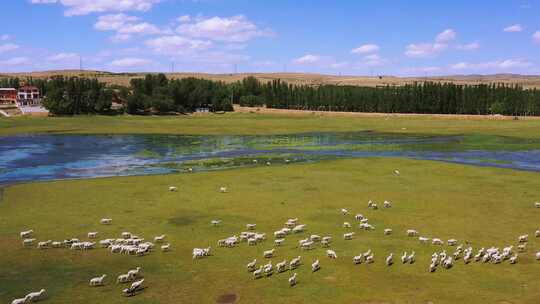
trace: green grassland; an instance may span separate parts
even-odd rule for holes
[[[540,120],[488,120],[484,119],[472,120],[433,117],[429,116],[421,117],[394,116],[384,117],[340,117],[308,115],[298,116],[274,115],[270,114],[229,113],[220,115],[180,116],[163,116],[159,117],[151,116],[88,116],[66,117],[34,117],[0,118],[0,136],[27,133],[59,133],[82,134],[172,134],[217,135],[229,134],[242,135],[269,134],[283,134],[322,131],[344,132],[349,131],[364,131],[368,130],[389,133],[426,134],[446,135],[451,134],[471,134],[507,136],[525,138],[540,138]]]
[[[412,160],[372,158],[366,159],[328,161],[312,164],[296,164],[174,175],[108,178],[23,184],[6,187],[0,197],[0,303],[6,303],[32,290],[47,289],[49,297],[45,303],[216,303],[221,296],[234,294],[238,303],[537,303],[540,296],[540,261],[534,260],[534,252],[540,251],[540,239],[531,239],[526,253],[521,255],[517,265],[472,263],[466,266],[460,259],[451,270],[438,269],[435,273],[428,273],[430,254],[444,247],[420,244],[417,240],[405,236],[405,229],[417,228],[422,235],[469,242],[476,250],[481,247],[516,245],[517,236],[540,229],[540,210],[534,208],[533,203],[540,198],[540,180],[537,173]],[[60,240],[73,237],[84,239],[88,231],[99,231],[99,238],[118,237],[121,231],[130,231],[148,239],[163,233],[167,235],[173,251],[164,254],[158,250],[145,257],[124,256],[99,249],[84,252],[65,249],[23,249],[18,233],[30,228],[35,230],[38,240]],[[39,131],[66,131],[79,132],[85,128],[95,132],[115,131],[120,132],[143,130],[195,133],[197,123],[207,118],[159,118],[143,119],[102,117],[91,123],[91,118],[33,120],[19,119],[8,122],[11,133],[28,130],[32,124]],[[273,247],[272,232],[281,228],[288,217],[298,217],[309,229],[303,234],[287,236],[284,247],[277,247],[274,263],[300,255],[304,263],[298,270],[299,285],[290,288],[287,281],[290,271],[255,281],[244,265],[255,257],[263,263],[262,252]],[[258,117],[252,129],[241,129],[249,119],[241,115],[230,115],[207,123],[199,132],[262,132],[272,125],[283,125],[269,131],[275,132],[307,130],[315,125],[321,128],[368,128],[368,124],[360,120],[337,125],[337,120],[317,125],[318,118],[297,119]],[[425,132],[462,131],[478,126],[479,133],[494,130],[507,134],[522,122],[478,122],[462,121],[460,127],[444,121],[429,121],[434,128],[426,128]],[[244,243],[233,249],[216,248],[216,240],[244,231],[246,223],[257,223],[257,230],[268,234],[268,241],[250,248]],[[122,286],[112,283],[116,276],[136,266],[142,266],[148,288],[142,294],[130,299],[121,296]],[[327,259],[322,248],[302,253],[297,247],[297,240],[313,234],[334,236],[332,247],[339,256],[337,260]],[[343,221],[354,222],[353,215],[345,217],[338,212],[342,208],[366,215],[377,229],[368,233],[355,227],[356,237],[351,241],[342,241]],[[417,252],[416,264],[385,266],[384,259],[392,251],[398,258],[404,250]],[[393,123],[375,123],[368,129],[419,128],[427,122],[401,119]],[[375,254],[375,264],[353,266],[352,256],[371,248]],[[191,256],[192,247],[213,246],[213,256],[194,261]],[[378,201],[391,200],[393,208],[381,210],[369,210],[366,203],[369,199]],[[88,280],[103,273],[108,274],[107,285],[99,288],[88,287]],[[322,269],[312,274],[309,265],[316,258],[320,258]],[[98,225],[102,217],[113,218],[111,226]],[[222,226],[210,226],[211,219],[223,219]],[[383,228],[393,228],[392,236],[383,236]],[[520,136],[534,127],[521,125]],[[179,192],[166,191],[169,185],[179,186]],[[229,193],[218,193],[219,186],[228,186]],[[391,174],[397,167],[401,172],[400,177]],[[156,119],[164,123],[151,125]]]

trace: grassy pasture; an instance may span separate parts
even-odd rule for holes
[[[50,297],[46,303],[216,303],[234,295],[237,303],[536,303],[540,296],[540,262],[534,260],[534,252],[540,251],[540,240],[531,238],[528,249],[516,265],[464,264],[460,259],[454,268],[429,274],[427,270],[431,253],[442,248],[420,243],[405,236],[405,229],[416,228],[423,235],[470,242],[474,248],[515,244],[518,235],[526,233],[533,235],[540,222],[540,211],[532,206],[540,197],[540,180],[537,173],[449,164],[438,162],[374,158],[230,170],[202,173],[156,176],[109,178],[24,184],[7,187],[0,196],[0,302],[6,303],[31,291],[46,288]],[[17,233],[30,228],[35,229],[38,240],[62,240],[69,237],[85,238],[88,231],[99,231],[99,238],[117,237],[123,231],[130,231],[148,239],[166,233],[173,250],[167,253],[157,251],[145,257],[122,256],[99,249],[83,252],[64,249],[23,249]],[[254,281],[244,265],[255,257],[262,262],[262,252],[273,247],[272,232],[281,228],[288,217],[297,217],[309,227],[306,233],[286,237],[286,245],[277,248],[274,263],[300,255],[304,263],[298,270],[299,284],[291,289],[287,282],[290,272]],[[244,243],[233,249],[215,248],[216,240],[245,230],[244,224],[256,222],[259,230],[268,234],[268,241],[250,248]],[[121,286],[111,283],[120,273],[142,265],[149,288],[139,296],[128,299],[120,295]],[[296,248],[297,240],[312,233],[334,236],[333,248],[340,257],[336,260],[327,259],[321,247],[305,253]],[[360,231],[354,224],[355,240],[341,240],[343,221],[354,222],[353,215],[344,218],[339,212],[340,208],[347,208],[353,213],[363,213],[377,229],[371,232]],[[375,264],[354,266],[351,257],[370,248],[375,252]],[[191,260],[192,247],[214,247],[214,256],[196,261]],[[390,200],[395,205],[389,210],[367,210],[368,199],[379,201]],[[107,285],[101,288],[88,288],[88,280],[103,273],[108,274]],[[417,263],[403,266],[398,260],[404,250],[417,252]],[[322,270],[311,274],[309,264],[316,258],[321,260]],[[384,265],[384,258],[393,251],[397,262],[392,268]],[[113,226],[98,225],[101,217],[113,217]],[[209,221],[216,218],[224,220],[220,227],[211,227]],[[392,236],[383,236],[382,230],[387,227],[395,230]],[[168,185],[178,185],[179,192],[167,192]],[[230,192],[222,195],[217,189],[224,184]],[[391,174],[397,167],[402,172],[400,177]]]
[[[372,130],[373,131],[395,133],[448,135],[463,134],[496,135],[523,138],[540,138],[540,119],[532,120],[497,120],[475,119],[443,118],[431,116],[414,117],[400,116],[378,117],[351,117],[323,116],[310,115],[307,111],[305,115],[290,115],[239,113],[229,113],[222,115],[208,115],[147,117],[135,116],[113,116],[36,117],[0,118],[0,136],[27,133],[112,134],[181,134],[198,135],[227,134],[244,135],[267,134],[285,134],[306,132],[329,131],[335,132]]]

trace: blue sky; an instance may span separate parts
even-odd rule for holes
[[[416,1],[394,0],[333,0],[129,0],[3,0],[3,17],[0,21],[0,72],[7,72],[78,68],[81,57],[84,68],[119,72],[144,71],[170,71],[172,61],[176,71],[223,73],[237,72],[309,72],[350,75],[430,75],[507,73],[540,74],[540,0]]]

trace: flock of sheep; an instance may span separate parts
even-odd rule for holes
[[[498,264],[508,260],[510,264],[517,264],[519,253],[525,252],[529,239],[527,234],[518,236],[516,250],[512,244],[501,249],[496,247],[478,249],[475,255],[471,246],[466,247],[462,244],[458,245],[458,239],[449,239],[445,242],[439,238],[430,238],[420,235],[416,229],[409,229],[405,231],[408,237],[417,238],[420,243],[441,246],[445,244],[456,248],[454,252],[437,251],[432,254],[428,272],[436,272],[438,265],[445,269],[452,268],[457,260],[462,259],[465,265],[473,261],[487,263]],[[271,260],[264,264],[258,266],[256,257],[246,265],[247,270],[253,274],[253,278],[258,279],[264,276],[271,276],[274,272],[281,273],[289,270],[293,271],[301,265],[301,256],[296,256],[289,261],[285,260],[273,265]],[[218,247],[232,248],[245,241],[250,247],[266,240],[266,234],[252,231],[256,229],[256,224],[246,224],[247,231],[240,232],[239,236],[234,235],[217,241]],[[287,235],[303,233],[307,229],[307,225],[298,223],[298,218],[290,218],[285,222],[284,227],[274,232],[274,244],[277,248],[283,245]],[[332,237],[313,234],[308,237],[298,241],[298,249],[303,250],[310,250],[315,248],[318,243],[323,249],[331,246]],[[374,254],[370,248],[369,250],[353,257],[353,264],[374,263]],[[355,214],[354,219],[359,222],[359,228],[366,230],[375,230],[374,226],[370,224],[368,219],[361,214]],[[416,260],[416,253],[413,251],[409,253],[403,252],[400,259],[403,264],[413,264]],[[210,254],[210,247],[203,249],[195,248],[193,252],[193,259],[205,257]],[[265,259],[273,258],[276,250],[272,249],[263,251],[262,256]],[[317,259],[311,263],[312,273],[321,269],[321,262]],[[331,259],[337,259],[338,255],[333,249],[326,249],[326,256]],[[386,266],[394,265],[394,253],[390,253],[385,260]],[[295,286],[299,280],[296,272],[288,280],[290,286]],[[343,234],[343,240],[350,240],[354,238],[355,232],[347,232]],[[376,211],[379,207],[375,202],[369,201],[368,208]],[[392,202],[385,201],[382,208],[392,208]],[[351,222],[344,222],[342,227],[348,229],[352,228]],[[393,233],[392,229],[384,228],[384,235],[389,235]],[[218,226],[222,220],[212,220],[211,225]],[[341,214],[348,216],[350,212],[346,209],[341,209]],[[540,229],[535,231],[535,237],[540,238]],[[221,187],[219,192],[226,193],[228,189]],[[536,260],[540,260],[540,252],[536,252]],[[540,209],[540,203],[536,202],[534,206]]]
[[[435,272],[438,266],[448,269],[454,265],[455,261],[461,258],[466,265],[472,261],[497,264],[507,260],[512,264],[518,263],[518,253],[514,251],[514,246],[510,245],[501,249],[494,247],[479,249],[474,256],[472,247],[465,248],[463,244],[458,246],[458,240],[450,239],[445,243],[449,246],[456,246],[456,250],[451,254],[443,250],[432,254],[428,272]],[[164,244],[167,235],[155,236],[152,243],[129,232],[122,232],[120,238],[111,238],[100,240],[98,245],[102,248],[106,248],[112,253],[121,253],[129,255],[142,256],[149,254],[157,243],[161,243],[161,251],[165,252],[170,250],[170,244]],[[279,273],[298,268],[302,264],[300,256],[295,256],[289,263],[286,259],[274,265],[270,259],[266,264],[257,266],[257,259],[253,259],[246,266],[247,270],[252,273],[255,279],[272,275],[274,270]],[[256,224],[252,223],[246,225],[247,231],[217,241],[218,247],[232,248],[245,241],[250,247],[266,240],[266,233],[255,232]],[[90,241],[81,241],[76,238],[67,239],[63,241],[41,241],[37,243],[37,249],[60,248],[68,248],[74,250],[88,250],[96,248],[98,232],[89,232],[87,236]],[[132,296],[143,290],[142,268],[138,267],[117,277],[117,283],[126,283],[133,282],[130,287],[123,290],[123,295]],[[298,218],[290,218],[285,222],[284,227],[274,232],[274,246],[281,247],[289,234],[300,234],[305,232],[307,225],[298,223]],[[303,250],[312,250],[318,243],[322,247],[327,248],[331,246],[332,237],[313,234],[308,237],[298,241],[298,249]],[[13,300],[11,304],[22,304],[39,301],[45,298],[45,288],[37,292],[32,292],[21,298]],[[431,240],[431,245],[444,245],[443,239],[421,236],[415,229],[407,229],[406,234],[410,237],[417,237],[420,243],[427,244]],[[374,263],[374,254],[371,249],[352,258],[353,264]],[[24,247],[33,247],[36,240],[33,236],[34,230],[28,230],[19,233]],[[374,226],[370,224],[368,219],[361,214],[355,214],[354,219],[359,222],[359,228],[366,230],[375,230]],[[205,248],[194,248],[192,252],[193,259],[205,258],[211,255],[211,247]],[[400,259],[403,264],[413,264],[416,260],[416,255],[414,251],[410,253],[404,252]],[[88,284],[92,287],[103,286],[108,275],[104,274],[98,277],[91,278]],[[528,234],[518,236],[517,252],[525,252],[528,239]],[[276,249],[264,250],[262,255],[264,259],[269,259],[274,257]],[[312,273],[321,269],[321,262],[317,259],[311,263]],[[297,272],[288,278],[289,286],[295,286],[298,282]],[[326,249],[326,256],[331,259],[337,259],[338,255],[333,249]],[[390,253],[385,260],[386,265],[390,266],[394,264],[394,253]],[[353,240],[356,232],[347,232],[343,234],[343,240]],[[112,219],[104,218],[99,222],[103,225],[112,225]],[[379,208],[376,203],[369,201],[368,208],[375,210]],[[391,235],[394,231],[389,228],[384,228],[384,235]],[[221,220],[212,220],[210,225],[217,226],[221,225]],[[342,227],[348,229],[352,228],[351,222],[344,222]],[[385,201],[382,208],[391,208],[393,203]],[[341,209],[341,214],[348,216],[350,212],[346,209]],[[227,187],[220,187],[219,191],[227,194]],[[540,252],[536,252],[535,258],[540,261]],[[540,230],[536,230],[535,237],[540,238]],[[177,191],[176,187],[170,186],[169,191]],[[540,209],[540,202],[535,202],[534,206]]]
[[[129,232],[122,232],[120,238],[108,238],[95,242],[98,236],[98,232],[88,232],[87,237],[92,241],[81,241],[76,238],[72,238],[61,241],[54,241],[50,240],[37,242],[37,248],[41,250],[52,248],[67,248],[73,250],[88,250],[95,249],[97,244],[102,248],[108,249],[112,253],[117,253],[136,256],[143,256],[151,253],[156,244],[160,244],[161,251],[166,252],[170,250],[170,243],[165,243],[166,235],[155,236],[152,242],[146,241],[138,236]],[[120,274],[117,278],[116,283],[132,283],[129,287],[123,290],[124,296],[133,296],[146,287],[143,286],[142,269],[138,267],[124,274]],[[40,291],[30,293],[23,298],[19,298],[12,301],[12,304],[22,304],[39,301],[45,299],[45,288]],[[33,230],[20,231],[23,247],[33,247],[36,241]],[[104,286],[107,275],[104,274],[98,277],[91,278],[89,282],[89,286],[94,287]],[[105,218],[100,220],[101,225],[108,225],[112,224],[112,219]]]

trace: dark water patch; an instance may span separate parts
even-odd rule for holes
[[[0,137],[0,184],[46,180],[177,173],[186,173],[192,171],[208,171],[234,168],[281,165],[345,158],[372,157],[400,157],[440,161],[482,166],[490,166],[540,172],[540,140],[480,135],[454,136],[433,136],[392,134],[368,132],[336,132],[260,136],[186,136],[164,135],[27,135]]]

